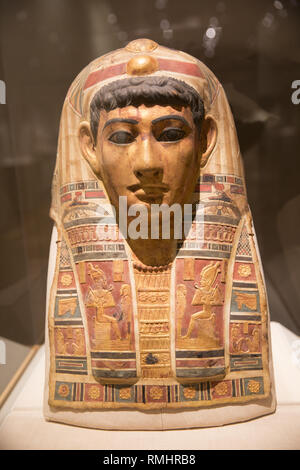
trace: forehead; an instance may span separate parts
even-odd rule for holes
[[[113,119],[133,119],[139,122],[150,123],[157,118],[161,118],[173,115],[185,118],[186,121],[193,127],[193,118],[191,110],[189,107],[179,106],[174,107],[169,105],[163,106],[158,105],[148,106],[143,104],[138,107],[133,106],[129,106],[115,109],[108,112],[104,110],[101,110],[100,115],[100,127],[104,126],[107,121]]]

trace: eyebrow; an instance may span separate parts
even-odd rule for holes
[[[155,124],[161,121],[166,120],[171,120],[169,119],[175,120],[173,119],[178,120],[182,122],[186,125],[189,126],[188,122],[187,121],[184,117],[178,115],[174,115],[170,114],[171,115],[160,116],[162,117],[157,118],[152,121],[152,124]]]
[[[124,118],[113,118],[115,119],[111,119],[106,122],[103,128],[103,130],[108,126],[111,124],[118,122],[125,123],[134,124],[138,124],[138,121],[134,119]]]

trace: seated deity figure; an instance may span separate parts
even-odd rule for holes
[[[275,398],[270,348],[268,304],[257,242],[246,194],[243,167],[234,122],[223,88],[214,75],[203,63],[187,54],[163,47],[148,39],[137,39],[123,48],[96,59],[81,72],[70,87],[62,110],[56,167],[53,181],[51,215],[55,223],[51,243],[48,280],[47,349],[44,415],[49,420],[102,429],[168,429],[211,426],[243,421],[274,412]],[[72,337],[72,348],[68,347],[68,337]]]

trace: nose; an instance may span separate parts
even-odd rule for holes
[[[153,180],[157,181],[158,179],[162,179],[162,176],[163,172],[161,168],[138,168],[140,169],[134,171],[135,176],[139,179],[141,180],[145,179],[146,180]]]
[[[153,182],[162,181],[163,175],[163,171],[162,162],[159,150],[153,141],[152,137],[141,138],[134,160],[134,166],[133,171],[136,177],[142,182]]]

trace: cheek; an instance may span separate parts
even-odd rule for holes
[[[99,157],[103,176],[107,179],[113,181],[120,181],[124,175],[126,177],[126,171],[125,166],[127,168],[128,160],[123,149],[117,149],[109,144],[104,142]]]
[[[168,173],[173,173],[173,175],[177,180],[184,178],[190,173],[195,173],[197,166],[197,156],[195,150],[194,141],[187,139],[181,143],[169,152],[168,153]]]

